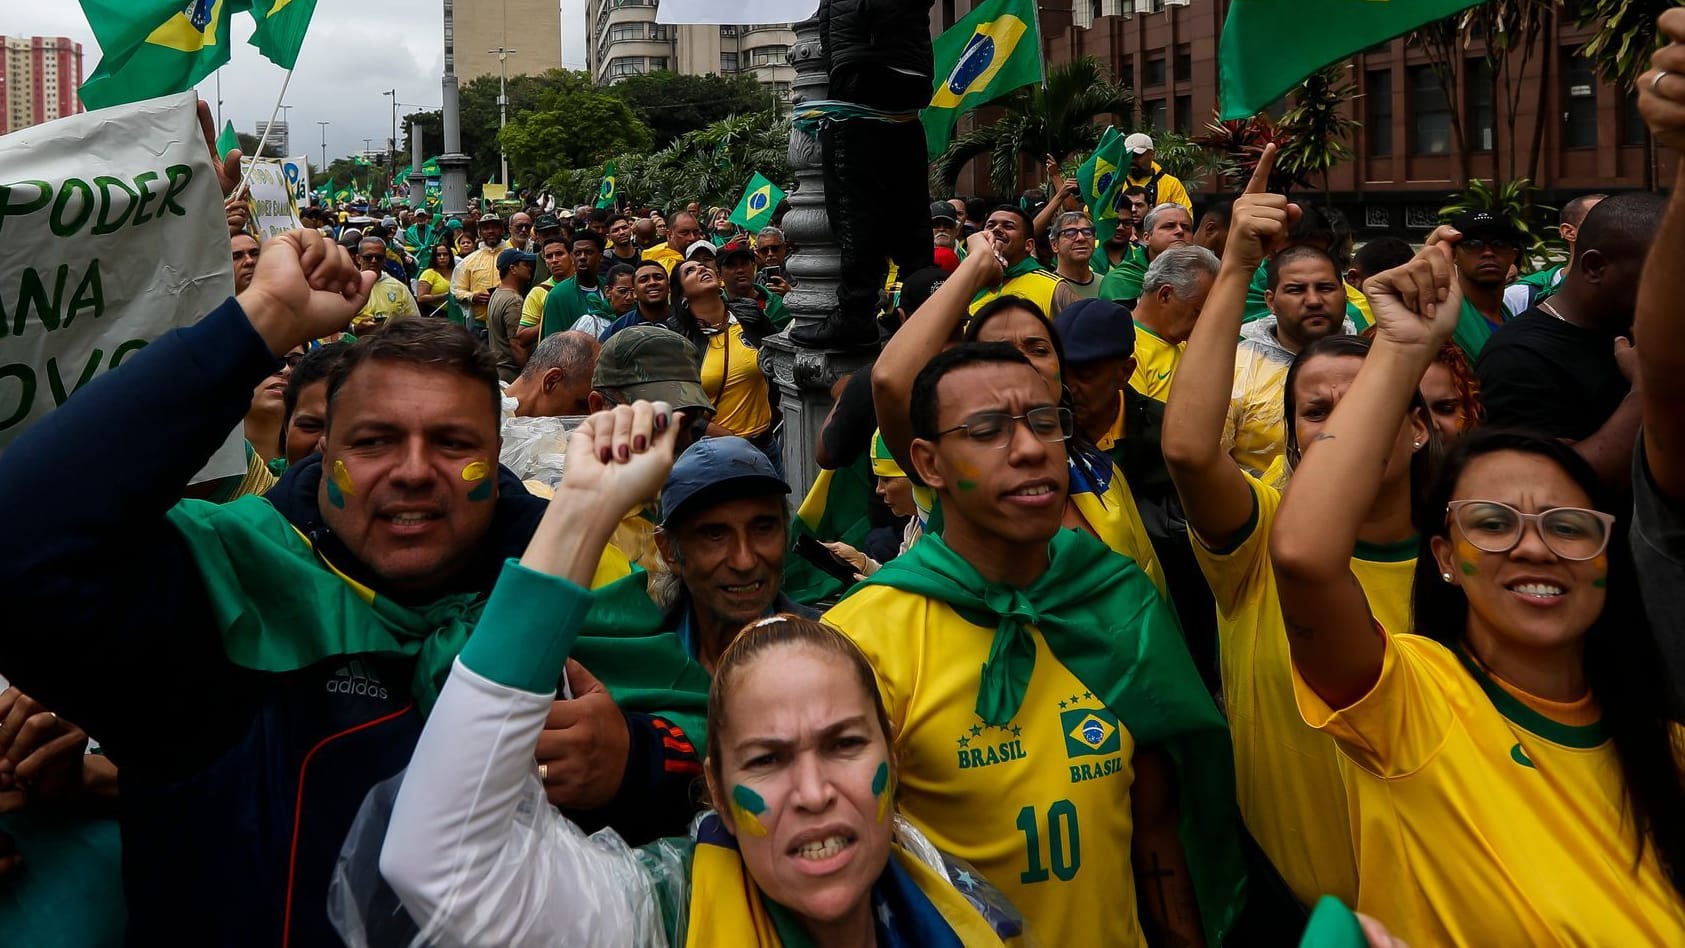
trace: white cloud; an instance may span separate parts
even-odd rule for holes
[[[391,100],[381,93],[395,88],[399,114],[440,106],[443,63],[442,4],[435,0],[320,0],[285,96],[293,152],[307,154],[313,163],[320,161],[323,130],[316,123],[324,120],[328,159],[362,151],[365,137],[378,149],[391,134]],[[221,115],[239,130],[250,134],[258,123],[269,119],[286,72],[263,58],[248,43],[255,22],[247,15],[235,14],[231,62],[221,70]],[[64,36],[84,44],[84,76],[92,74],[101,54],[79,4],[71,0],[31,4],[8,0],[0,31],[12,36]],[[564,63],[584,67],[583,0],[562,0]],[[216,106],[217,83],[214,74],[199,85],[200,96]]]

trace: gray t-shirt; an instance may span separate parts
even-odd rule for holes
[[[499,377],[502,381],[511,382],[518,376],[520,369],[512,348],[512,341],[520,328],[520,320],[524,299],[522,295],[499,285],[488,301],[486,317],[489,345],[497,361]]]

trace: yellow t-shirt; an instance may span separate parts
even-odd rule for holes
[[[1139,392],[1161,402],[1167,401],[1175,371],[1185,349],[1185,343],[1171,344],[1145,327],[1137,323],[1135,327],[1135,350],[1136,367],[1129,384]]]
[[[1285,454],[1284,385],[1292,361],[1282,361],[1264,348],[1243,341],[1237,352],[1230,406],[1225,422],[1222,444],[1233,460],[1249,474],[1260,476]]]
[[[1045,269],[1035,269],[1018,275],[1006,281],[997,289],[992,288],[978,295],[969,306],[969,313],[975,313],[985,305],[1000,296],[1017,296],[1033,301],[1050,321],[1057,316],[1059,309],[1054,300],[1054,295],[1064,281],[1055,272]]]
[[[1385,920],[1393,935],[1414,945],[1643,946],[1685,945],[1685,907],[1656,864],[1654,845],[1634,870],[1635,840],[1622,818],[1623,786],[1616,751],[1599,724],[1559,724],[1532,707],[1437,642],[1411,633],[1390,635],[1380,677],[1373,689],[1352,706],[1334,712],[1295,674],[1293,680],[1304,719],[1336,740],[1356,844],[1361,883],[1357,909]]]
[[[894,750],[900,767],[896,798],[899,811],[944,851],[965,859],[1008,896],[1026,918],[1028,932],[1039,944],[1069,948],[1145,944],[1136,914],[1131,855],[1133,738],[1053,655],[1040,633],[1032,628],[1037,659],[1018,715],[1005,728],[988,727],[974,712],[982,665],[988,657],[995,630],[967,623],[946,604],[886,587],[866,587],[832,609],[823,619],[854,639],[872,662],[894,735]]]
[[[418,284],[426,286],[426,295],[437,295],[450,293],[450,278],[431,268],[422,271],[417,278]]]
[[[742,437],[753,438],[763,434],[771,424],[772,417],[767,380],[759,367],[758,350],[750,345],[739,324],[732,317],[724,331],[710,335],[701,371],[701,386],[716,408],[715,422]]]
[[[670,273],[672,266],[680,262],[684,259],[683,255],[670,247],[667,243],[663,242],[642,251],[642,261],[657,261],[663,269]]]
[[[419,316],[419,309],[414,297],[408,287],[390,275],[383,272],[372,287],[367,301],[352,321],[352,327],[366,330],[376,325],[376,321],[387,322],[406,317]]]
[[[1096,537],[1114,551],[1132,559],[1153,582],[1163,599],[1168,597],[1163,570],[1125,476],[1114,460],[1107,458],[1109,466],[1106,485],[1090,484],[1074,464],[1070,466],[1071,484],[1070,500]]]
[[[1294,697],[1290,653],[1267,543],[1282,494],[1248,476],[1255,497],[1255,520],[1229,551],[1212,551],[1195,536],[1192,547],[1216,601],[1222,684],[1235,755],[1238,802],[1247,827],[1296,896],[1308,907],[1324,894],[1332,894],[1351,905],[1358,895],[1357,870],[1335,743],[1303,723]],[[1416,542],[1385,549],[1362,545],[1350,563],[1377,619],[1387,628],[1407,628]]]
[[[540,326],[544,305],[547,297],[555,284],[555,280],[551,278],[532,286],[524,300],[519,324],[523,327]]]

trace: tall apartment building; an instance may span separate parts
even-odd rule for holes
[[[0,36],[0,47],[5,59],[0,65],[0,103],[4,104],[0,118],[0,135],[83,111],[78,92],[83,80],[81,44],[62,37],[30,37]]]
[[[787,100],[795,72],[786,57],[796,38],[789,24],[731,26],[695,25],[674,26],[656,23],[656,0],[586,0],[587,67],[597,84],[608,84],[626,76],[661,70],[691,75],[750,75],[781,100]]]
[[[507,75],[539,74],[562,67],[560,0],[454,0],[454,63],[457,76],[463,84],[480,76],[500,76],[499,49],[516,50],[507,56]]]
[[[259,121],[256,125],[252,134],[261,141],[266,140],[265,156],[274,157],[287,157],[290,153],[290,140],[287,122],[281,121],[269,122]]]

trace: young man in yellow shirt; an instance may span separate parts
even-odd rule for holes
[[[1191,664],[1170,610],[1140,568],[1083,531],[1061,530],[1068,476],[1065,447],[1072,420],[1025,357],[1004,343],[963,345],[933,358],[914,380],[909,463],[941,499],[943,534],[925,536],[825,616],[859,645],[873,663],[896,741],[899,810],[944,850],[967,860],[1009,896],[1039,943],[1064,946],[1141,945],[1148,941],[1219,944],[1239,895],[1228,752],[1225,728]]]

